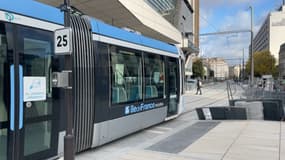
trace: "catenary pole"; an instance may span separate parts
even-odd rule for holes
[[[72,90],[72,53],[65,55],[65,70],[70,71],[69,74],[69,87],[65,88],[64,94],[65,93],[66,121],[66,134],[64,138],[64,160],[74,160],[74,144],[73,125],[73,109]],[[63,6],[64,14],[64,26],[67,27],[71,27],[71,18],[70,14],[71,14],[70,4],[70,0],[64,0],[64,8]]]
[[[254,63],[253,48],[253,8],[252,6],[248,7],[250,8],[251,14],[251,44],[250,51],[251,55],[250,53],[251,63],[251,71],[250,82],[250,86],[253,87],[254,81]]]

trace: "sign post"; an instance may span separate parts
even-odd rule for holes
[[[71,25],[70,20],[71,22],[71,15],[70,0],[64,0],[64,4],[61,6],[61,10],[64,11],[64,24],[65,28],[57,30],[56,29],[54,38],[55,42],[55,54],[57,55],[61,55],[65,56],[65,60],[64,71],[60,73],[56,73],[52,76],[55,78],[53,81],[58,87],[61,87],[65,89],[64,93],[65,95],[65,105],[63,105],[67,108],[65,109],[66,113],[66,134],[64,138],[64,160],[74,160],[74,145],[73,122],[73,103],[72,86],[73,82],[72,77],[72,70],[73,66],[72,55],[72,32]],[[61,80],[69,81],[65,83]]]

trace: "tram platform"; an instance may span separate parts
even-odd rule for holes
[[[83,154],[77,158],[81,160],[97,159],[104,160],[110,159],[117,160],[151,160],[149,159],[158,160],[281,160],[285,159],[285,122],[261,121],[198,121],[193,124],[184,127],[163,138],[158,137],[158,141],[154,138],[146,144],[143,140],[141,146],[130,146],[119,152],[111,153],[103,152],[110,155],[96,155],[96,153],[91,152]]]
[[[123,155],[118,159],[123,160],[144,160],[148,159],[165,160],[170,160],[168,159],[177,160],[234,160],[280,160],[285,159],[285,123],[279,122],[250,121],[249,121],[233,121],[229,122],[220,122],[219,124],[193,143],[176,153],[172,153],[161,151],[154,151],[146,149],[144,150],[138,150],[133,152],[129,152]],[[192,135],[185,135],[184,140],[186,141],[190,141]]]

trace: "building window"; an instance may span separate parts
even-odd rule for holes
[[[142,59],[141,54],[133,50],[131,50],[119,47],[111,46],[110,51],[111,49],[111,59],[112,81],[112,104],[115,104],[127,102],[132,102],[142,100]]]
[[[156,98],[164,98],[165,92],[165,69],[164,64],[163,57],[159,55],[147,54],[146,53],[144,58],[145,64],[144,63],[145,68],[145,99]]]
[[[159,13],[163,15],[167,15],[172,11],[174,10],[176,6],[175,7],[176,3],[176,0],[148,0],[149,4],[156,9]]]

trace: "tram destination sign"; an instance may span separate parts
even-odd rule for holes
[[[56,55],[70,55],[72,51],[72,31],[70,27],[68,27],[64,28],[55,30],[54,36],[55,52]]]

